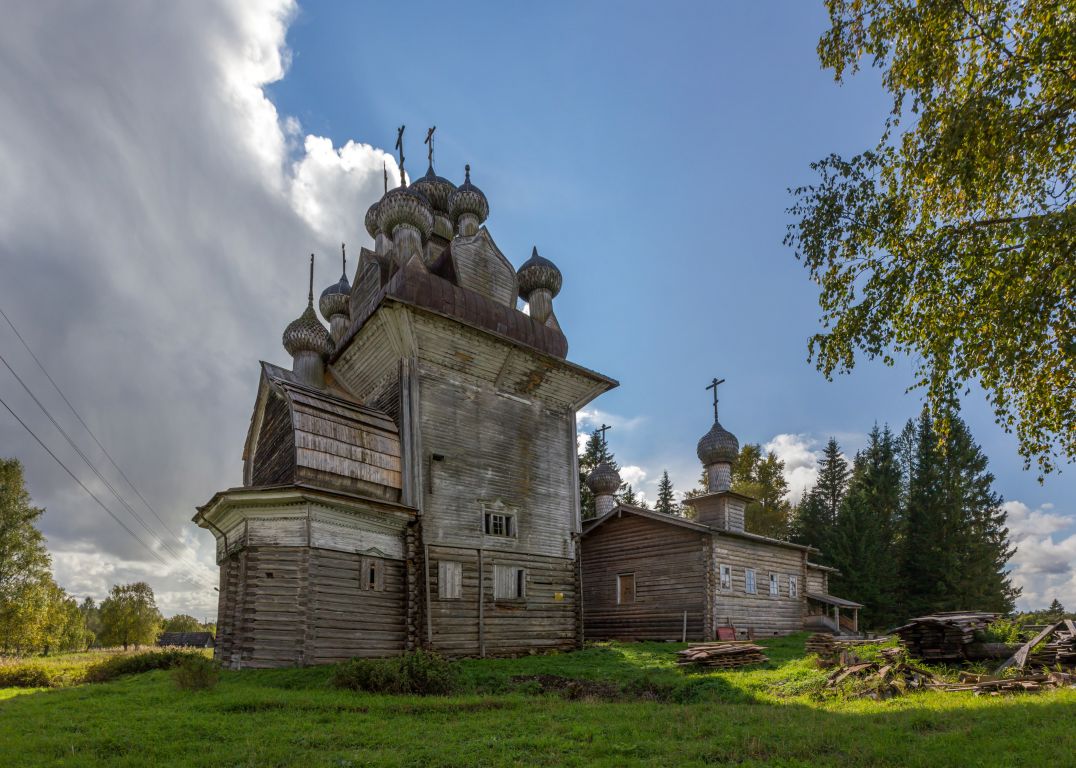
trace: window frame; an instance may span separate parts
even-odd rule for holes
[[[494,563],[493,596],[494,601],[511,602],[524,601],[526,598],[527,569],[519,566]],[[505,595],[499,593],[499,588],[502,583],[511,584],[511,592],[516,593]],[[500,578],[500,574],[507,570],[513,574],[509,577]]]
[[[757,575],[755,569],[745,567],[744,572],[745,583],[744,588],[745,594],[757,594]]]
[[[365,556],[361,558],[359,578],[360,582],[359,586],[361,591],[384,591],[384,562],[378,558]]]
[[[790,574],[788,578],[789,598],[799,598],[798,581],[798,576]]]
[[[484,511],[482,519],[482,526],[483,534],[489,536],[495,536],[499,538],[517,538],[517,533],[516,516],[512,513],[497,511],[498,512]],[[499,519],[503,526],[504,532],[500,533],[495,532],[495,522]]]
[[[780,597],[779,581],[779,577],[777,573],[771,572],[769,575],[769,595],[772,597]]]
[[[728,564],[719,564],[719,590],[725,592],[731,592],[733,588],[732,570],[732,566]]]
[[[616,574],[616,589],[617,605],[629,605],[634,604],[637,600],[637,584],[635,571]],[[624,591],[622,588],[622,580],[628,577],[631,579],[631,600],[624,600]]]
[[[438,600],[462,600],[462,585],[463,563],[459,561],[447,560],[438,560]]]

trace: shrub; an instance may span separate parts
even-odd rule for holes
[[[91,665],[85,671],[84,682],[104,682],[112,680],[122,675],[140,673],[158,669],[171,669],[186,659],[195,656],[204,658],[201,653],[168,648],[164,649],[114,656]]]
[[[213,660],[199,654],[190,654],[182,660],[172,669],[173,680],[180,690],[194,691],[211,689],[220,679],[220,666]]]
[[[456,664],[434,653],[418,650],[398,657],[383,659],[353,659],[338,666],[330,682],[335,687],[379,693],[428,695],[445,695],[453,692],[458,686],[459,672]]]
[[[51,672],[40,664],[24,663],[0,664],[0,688],[9,687],[32,688],[56,686],[59,682]]]

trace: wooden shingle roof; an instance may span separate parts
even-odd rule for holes
[[[211,632],[164,632],[158,639],[157,646],[196,647],[205,648],[214,646],[214,638]]]

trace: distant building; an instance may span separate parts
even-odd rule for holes
[[[157,639],[157,645],[163,647],[182,647],[205,648],[213,648],[215,643],[213,634],[209,632],[165,632]]]
[[[615,494],[622,480],[608,464],[600,464],[586,480],[596,498],[597,517],[584,525],[581,550],[585,637],[589,639],[715,640],[721,628],[733,628],[738,637],[783,635],[807,629],[830,632],[857,632],[859,604],[828,595],[828,574],[836,570],[809,562],[813,548],[745,532],[745,506],[752,498],[731,491],[731,467],[739,452],[738,440],[717,421],[716,394],[714,427],[698,442],[698,455],[706,470],[707,493],[683,499],[695,512],[694,520],[616,503]]]
[[[431,152],[429,172],[412,184],[389,190],[365,214],[374,249],[361,251],[352,282],[345,274],[321,294],[319,305],[329,331],[314,313],[312,284],[307,309],[284,331],[283,344],[294,360],[290,371],[262,362],[256,401],[244,451],[244,486],[218,492],[193,518],[215,536],[220,577],[216,656],[232,668],[319,664],[360,656],[383,656],[422,646],[458,656],[506,655],[578,647],[582,637],[577,551],[580,528],[575,413],[617,382],[567,361],[567,342],[551,306],[563,279],[558,269],[535,251],[516,271],[482,225],[489,212],[486,196],[471,182],[469,166],[460,187],[434,173]]]

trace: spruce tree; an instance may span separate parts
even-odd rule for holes
[[[659,483],[656,502],[654,509],[659,512],[667,514],[674,514],[678,512],[678,506],[676,502],[673,487],[667,471],[665,470]]]
[[[589,519],[595,516],[595,504],[593,495],[585,482],[587,477],[599,463],[608,462],[614,469],[620,470],[613,455],[608,449],[607,443],[603,440],[600,432],[596,430],[591,433],[584,447],[584,451],[579,457],[579,488],[582,520]]]
[[[828,563],[827,547],[829,535],[834,525],[846,492],[850,470],[835,438],[831,437],[827,443],[820,461],[818,478],[814,486],[794,515],[791,534],[793,541],[820,549],[822,563]]]
[[[626,505],[639,506],[639,499],[637,495],[634,491],[632,485],[628,484],[620,497],[620,502]]]

